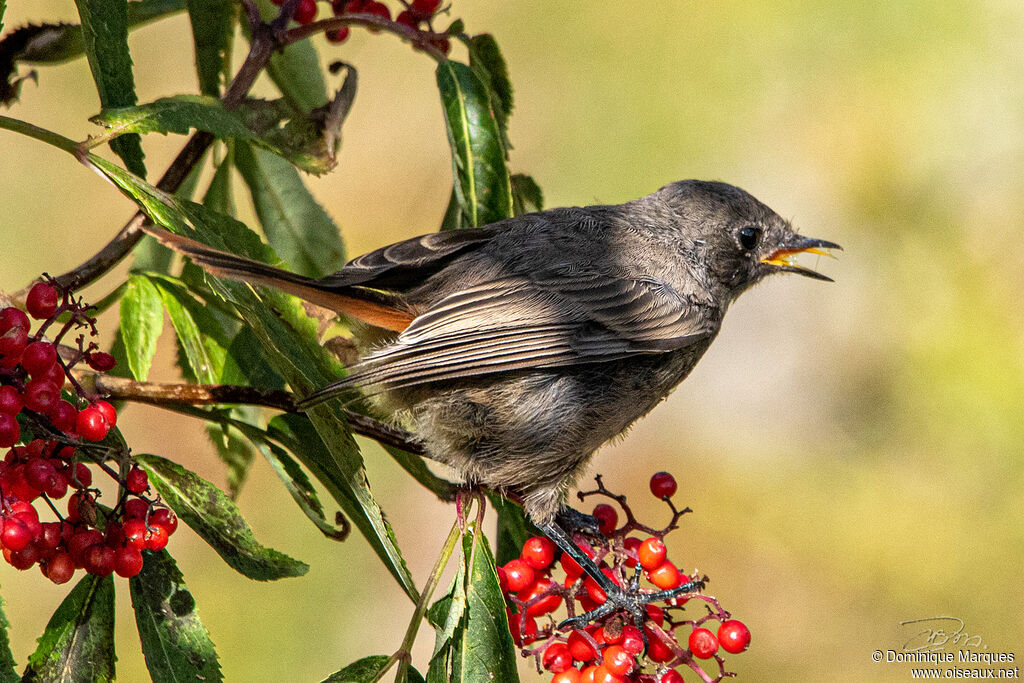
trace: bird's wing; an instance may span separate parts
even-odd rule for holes
[[[478,284],[446,297],[421,315],[392,343],[366,357],[349,376],[317,392],[306,400],[309,405],[357,385],[372,385],[381,390],[515,370],[558,367],[615,360],[639,354],[661,353],[675,350],[713,333],[713,316],[699,315],[702,306],[681,295],[664,282],[565,266],[557,269]]]

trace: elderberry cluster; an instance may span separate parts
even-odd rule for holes
[[[662,605],[648,604],[641,631],[630,614],[616,610],[583,628],[559,628],[554,614],[564,603],[568,617],[592,611],[608,599],[603,589],[575,560],[564,553],[556,564],[556,546],[544,537],[532,537],[524,543],[520,557],[498,568],[499,583],[507,599],[509,630],[524,656],[535,656],[539,668],[554,674],[551,683],[681,683],[684,679],[678,668],[689,667],[702,681],[717,681],[731,674],[726,671],[719,649],[735,654],[748,648],[751,636],[746,626],[726,612],[716,599],[697,590],[671,598]],[[593,495],[606,496],[618,504],[626,518],[621,527],[615,506],[600,502],[593,510],[602,537],[590,543],[577,536],[575,542],[617,586],[625,586],[642,576],[652,587],[649,592],[673,589],[700,578],[697,573],[687,576],[668,557],[664,537],[677,526],[677,520],[690,509],[678,510],[670,500],[678,485],[670,473],[660,472],[651,477],[651,493],[668,504],[674,517],[666,528],[655,529],[637,522],[624,496],[609,493],[598,476],[596,490],[579,493],[581,500]],[[705,613],[686,620],[682,607],[692,599],[705,604]],[[714,658],[719,668],[714,677],[705,671],[701,661]],[[689,627],[686,643],[677,642],[676,628]],[[717,633],[704,626],[719,621]],[[538,619],[547,616],[547,625],[539,626]]]
[[[142,550],[161,550],[177,527],[177,519],[172,511],[142,496],[150,489],[146,472],[125,462],[123,478],[106,463],[110,449],[99,444],[118,420],[113,405],[88,394],[74,378],[70,370],[82,361],[97,372],[106,372],[116,365],[113,357],[79,334],[75,348],[60,344],[70,331],[86,328],[95,336],[95,320],[88,316],[89,307],[50,283],[36,283],[25,300],[28,314],[14,307],[0,309],[0,448],[10,448],[0,465],[0,545],[5,562],[23,571],[38,563],[43,575],[58,585],[70,580],[78,568],[95,575],[135,576],[143,567]],[[119,484],[118,503],[113,510],[104,510],[98,503],[91,465],[112,477]],[[42,522],[34,502],[41,501],[56,519]],[[55,505],[69,493],[64,516]],[[33,333],[28,315],[42,322]],[[55,326],[59,329],[50,342],[44,336]]]
[[[440,7],[442,0],[412,0],[408,2],[400,0],[404,8],[393,20],[417,32],[423,29],[432,30],[430,22]],[[374,15],[388,20],[392,19],[391,11],[384,3],[373,0],[324,0],[329,1],[334,16],[362,14]],[[296,23],[307,24],[316,19],[318,11],[317,0],[301,0],[293,16]],[[325,32],[327,40],[334,43],[342,43],[349,37],[351,29],[347,26]],[[450,50],[450,43],[447,38],[439,37],[430,41],[433,46],[446,55]],[[272,0],[277,5],[283,4],[284,0]]]

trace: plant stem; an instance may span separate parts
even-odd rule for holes
[[[316,34],[352,25],[357,25],[384,30],[408,41],[440,63],[446,61],[448,57],[430,42],[435,39],[449,38],[448,34],[441,34],[413,29],[403,24],[373,14],[345,14],[345,15],[316,21],[286,30],[281,39],[281,45],[286,46]]]
[[[47,143],[73,155],[78,143],[56,133],[24,121],[0,115],[0,128],[10,130]]]

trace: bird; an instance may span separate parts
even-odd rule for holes
[[[833,255],[839,244],[798,234],[790,223],[746,191],[721,181],[681,180],[623,204],[557,208],[518,216],[479,227],[433,233],[398,242],[355,258],[337,272],[318,279],[302,276],[152,227],[150,233],[215,276],[276,288],[367,324],[365,337],[374,340],[348,374],[299,400],[300,409],[355,392],[371,395],[409,428],[430,458],[452,466],[466,481],[516,497],[528,517],[577,561],[587,560],[568,539],[579,518],[566,504],[567,494],[597,449],[621,434],[664,399],[689,374],[717,336],[728,308],[739,295],[771,274],[792,273],[830,282],[829,277],[795,262],[799,254]]]

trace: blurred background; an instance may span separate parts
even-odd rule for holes
[[[533,174],[551,206],[624,202],[680,178],[720,179],[742,186],[809,234],[843,244],[841,260],[819,264],[835,285],[795,277],[771,279],[737,301],[718,339],[691,377],[624,440],[601,450],[591,466],[654,522],[666,516],[646,490],[650,473],[668,469],[680,480],[678,500],[696,510],[668,540],[673,559],[711,575],[709,590],[754,632],[752,648],[728,662],[744,681],[907,681],[910,665],[872,663],[873,650],[899,648],[914,633],[900,621],[939,616],[959,616],[990,651],[1023,654],[1024,478],[1024,253],[1019,242],[1024,226],[1024,5],[1017,0],[809,3],[794,0],[614,3],[601,0],[519,3],[454,0],[453,16],[464,18],[469,32],[492,32],[503,49],[517,94],[511,125],[513,171]],[[261,541],[312,564],[307,577],[263,584],[242,579],[185,528],[170,548],[187,578],[230,681],[316,681],[361,656],[395,650],[413,608],[357,534],[342,545],[326,540],[301,514],[265,463],[257,462],[238,503]],[[360,70],[360,91],[346,128],[338,169],[309,185],[341,228],[350,255],[438,228],[451,188],[451,167],[431,62],[394,38],[357,31],[343,47],[321,44],[323,59],[344,58]],[[14,291],[41,272],[62,273],[97,251],[135,208],[112,187],[59,151],[1,130],[0,288]],[[415,484],[374,444],[363,441],[370,481],[419,582],[429,572],[455,512]],[[95,129],[85,120],[100,108],[85,59],[43,70],[8,113],[80,140]],[[192,51],[189,22],[180,16],[135,31],[130,39],[140,102],[198,89],[182,55]],[[179,460],[221,485],[224,472],[199,423],[135,405],[118,422],[133,448]],[[4,565],[0,575],[15,657],[22,664],[66,589]],[[125,583],[118,584],[118,667],[122,681],[146,680]],[[9,0],[4,24],[78,19],[71,0]],[[185,138],[150,136],[144,142],[152,175],[160,174]],[[172,334],[164,334],[154,380],[174,380]],[[85,292],[94,301],[116,286],[124,266]],[[424,671],[434,637],[424,630],[414,660]],[[116,325],[116,312],[100,321],[108,343]],[[236,194],[242,220],[252,215],[246,194]]]

